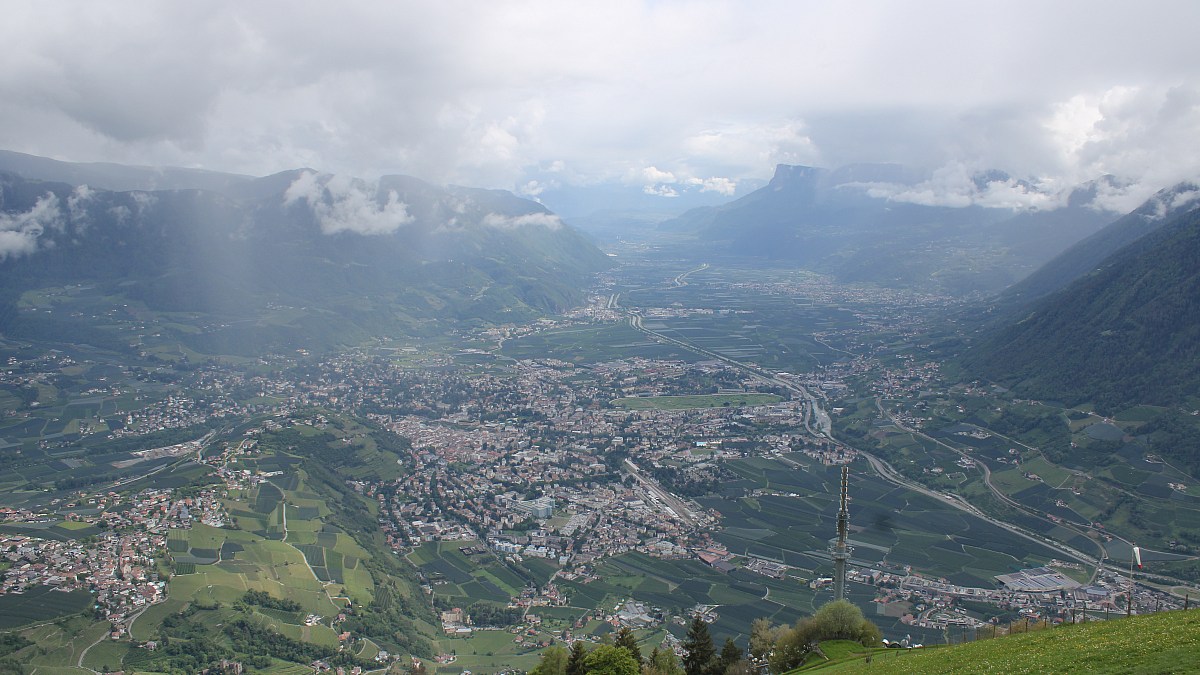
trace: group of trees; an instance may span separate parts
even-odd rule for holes
[[[727,639],[721,651],[717,651],[705,622],[698,617],[693,620],[683,645],[686,654],[681,661],[672,650],[655,647],[648,656],[643,657],[632,630],[626,626],[620,629],[611,643],[603,643],[589,650],[582,641],[575,641],[569,650],[561,645],[554,645],[543,652],[542,659],[530,675],[748,675],[750,668],[742,651],[731,639]]]
[[[785,672],[801,665],[820,642],[828,640],[852,640],[867,646],[874,646],[880,643],[881,634],[877,626],[865,618],[860,609],[844,599],[825,604],[813,616],[800,619],[792,626],[772,626],[767,619],[758,619],[752,625],[749,648],[751,658],[758,662],[768,662],[771,672],[778,673]]]
[[[718,652],[705,621],[698,617],[694,618],[682,643],[684,656],[679,660],[672,650],[656,648],[644,659],[632,631],[626,627],[621,629],[611,643],[606,642],[590,650],[579,640],[569,648],[555,644],[543,652],[542,659],[530,673],[534,675],[748,675],[756,670],[753,664],[768,664],[772,673],[782,673],[800,666],[823,640],[853,640],[867,646],[879,645],[881,637],[878,627],[864,617],[861,611],[851,603],[842,600],[826,603],[811,617],[800,619],[794,626],[772,626],[768,619],[759,619],[753,622],[749,646],[749,657],[729,638]]]
[[[302,606],[294,600],[276,598],[265,591],[255,590],[248,590],[241,598],[241,603],[290,612],[298,612],[302,610]]]
[[[590,650],[581,641],[574,642],[569,650],[561,645],[554,645],[545,650],[538,665],[530,671],[531,675],[642,675],[682,675],[682,670],[673,652],[655,648],[647,660],[643,658],[635,636],[627,626],[619,631],[611,644],[601,644]]]
[[[505,627],[516,625],[522,621],[524,613],[523,609],[519,607],[509,607],[486,601],[481,601],[470,604],[465,611],[471,618],[474,625],[484,627]]]

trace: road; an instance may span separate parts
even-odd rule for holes
[[[876,397],[875,401],[878,411],[885,416],[899,429],[937,444],[973,461],[982,471],[984,483],[994,496],[1007,505],[1039,520],[1071,530],[1086,537],[1091,530],[1090,525],[1082,525],[1065,520],[1061,522],[1051,521],[1041,513],[1033,510],[1014,500],[994,485],[991,480],[991,471],[985,462],[974,457],[962,450],[905,425],[884,407],[880,397]],[[1078,559],[1094,568],[1092,578],[1094,582],[1101,569],[1109,569],[1120,573],[1124,567],[1103,563],[1107,559],[1111,559],[1104,543],[1087,537],[1099,549],[1099,555]],[[1012,438],[977,425],[969,425],[975,428],[1037,453],[1045,459],[1040,450]],[[1077,550],[1055,542],[1055,547],[1065,550]],[[1008,526],[1009,530],[1030,538],[1030,535]],[[1110,535],[1132,547],[1134,543],[1110,534]],[[1154,553],[1160,552],[1143,547],[1143,550]],[[1128,494],[1135,494],[1127,491],[1120,490]]]
[[[97,640],[83,649],[78,657],[76,666],[94,673],[99,673],[99,672],[83,666],[83,662],[91,648],[110,638],[110,631],[106,630]],[[147,605],[131,615],[125,625],[131,628],[138,617],[148,609],[151,605]]]
[[[696,268],[682,273],[674,278],[673,282],[675,286],[680,287],[687,285],[686,278],[689,275],[693,273],[708,269],[709,265],[705,263]]]
[[[885,480],[898,486],[926,495],[954,508],[1003,528],[1021,537],[1047,547],[1068,558],[1093,566],[1101,564],[1098,559],[1064,544],[1026,532],[1016,526],[988,515],[956,495],[941,493],[925,487],[904,477],[884,460],[862,450],[850,446],[833,438],[830,417],[820,406],[817,398],[802,386],[764,373],[758,368],[644,327],[641,316],[634,310],[629,310],[630,326],[657,339],[723,362],[750,374],[756,379],[783,387],[801,396],[808,403],[803,426],[810,435],[826,438],[845,447],[853,449],[865,458],[877,474]],[[812,425],[815,421],[820,430],[814,431]]]
[[[831,420],[828,415],[820,406],[818,399],[802,386],[784,379],[765,373],[756,366],[750,365],[679,339],[665,335],[657,331],[647,328],[643,324],[643,317],[634,310],[628,313],[630,326],[660,341],[675,345],[688,351],[720,361],[745,372],[756,380],[784,388],[800,396],[806,402],[805,417],[802,424],[810,435],[831,438]],[[815,432],[812,427],[814,422],[819,429]]]
[[[1079,534],[1086,536],[1087,532],[1079,529],[1079,525],[1065,521],[1061,522],[1051,521],[1042,514],[1026,507],[1009,496],[992,483],[990,467],[983,461],[960,449],[906,425],[883,406],[881,397],[875,397],[875,403],[878,411],[887,418],[898,428],[912,435],[929,441],[949,450],[970,461],[981,470],[984,484],[995,497],[1008,506],[1040,520],[1072,530]],[[1099,555],[1094,558],[1089,557],[1087,563],[1096,567],[1093,578],[1099,573],[1100,561],[1108,556],[1107,551],[1101,543],[1093,540],[1099,551]]]
[[[172,469],[192,460],[186,456],[181,456],[178,460],[165,464],[145,473],[129,476],[107,485],[105,489],[112,490],[156,474],[168,469]],[[197,463],[202,463],[204,451],[219,434],[223,434],[228,431],[228,427],[219,431],[215,430],[209,432],[199,439],[200,446],[197,451]]]

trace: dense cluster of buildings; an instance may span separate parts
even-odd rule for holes
[[[165,598],[166,578],[160,576],[159,561],[165,553],[169,530],[188,527],[198,520],[220,525],[225,520],[218,496],[212,490],[181,498],[171,489],[148,489],[131,495],[112,492],[79,495],[75,500],[54,500],[55,513],[6,508],[0,510],[0,521],[43,528],[59,522],[75,539],[59,535],[36,536],[37,529],[26,529],[28,533],[0,535],[0,559],[10,564],[0,575],[0,593],[24,593],[37,586],[50,586],[62,591],[85,590],[92,594],[96,614],[112,622],[114,637],[122,636],[133,613]]]

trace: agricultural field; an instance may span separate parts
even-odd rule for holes
[[[963,585],[994,586],[993,576],[1047,561],[1054,555],[1049,549],[1031,550],[1030,543],[998,527],[929,498],[896,487],[869,473],[865,463],[851,468],[851,541],[855,546],[853,561],[866,566],[880,565],[897,569],[910,564],[913,569]],[[838,469],[814,463],[806,457],[792,454],[781,459],[756,458],[736,461],[728,465],[744,479],[727,485],[725,497],[702,499],[702,505],[718,510],[723,516],[719,538],[731,551],[784,562],[815,576],[831,570],[826,549],[836,527]],[[736,494],[756,489],[773,491],[756,497]]]
[[[687,615],[695,605],[717,606],[718,619],[711,629],[719,637],[747,638],[752,620],[765,617],[776,623],[792,623],[831,599],[831,590],[810,590],[808,580],[832,573],[827,548],[835,528],[837,469],[810,463],[804,456],[792,455],[780,459],[756,458],[733,461],[727,465],[743,478],[725,484],[725,495],[700,498],[701,505],[721,513],[723,521],[715,537],[743,562],[750,556],[786,563],[792,568],[787,578],[774,579],[738,568],[726,575],[695,560],[665,560],[633,552],[600,561],[593,572],[599,578],[588,582],[558,579],[557,585],[568,596],[569,606],[545,611],[543,629],[606,632],[607,624],[577,626],[573,623],[597,611],[609,612],[630,598],[662,611],[666,617]],[[862,471],[851,472],[853,565],[902,571],[906,567],[962,585],[995,587],[995,575],[1044,564],[1054,556],[1050,549],[1039,550],[1001,528],[948,507],[935,500],[906,492]],[[459,549],[472,547],[475,542],[426,543],[408,556],[430,581],[434,594],[449,604],[464,606],[479,600],[502,602],[520,579],[520,570],[489,555],[466,555]],[[900,624],[897,614],[886,614],[873,602],[874,588],[851,583],[848,595],[890,636],[910,635],[935,644],[943,639],[942,633]],[[683,626],[671,624],[648,632],[647,640],[661,640],[663,629],[682,635]],[[770,492],[747,496],[754,490]]]
[[[437,672],[446,675],[465,671],[480,672],[496,672],[516,669],[524,671],[531,670],[540,660],[541,647],[523,646],[517,642],[517,638],[513,633],[503,630],[478,631],[469,638],[446,638],[439,640],[439,648],[445,653],[455,654],[455,661],[451,664],[436,667]]]
[[[515,359],[556,359],[577,364],[587,364],[636,357],[652,359],[695,361],[701,358],[689,351],[655,341],[626,324],[610,324],[594,327],[579,327],[546,331],[506,341],[500,354]]]
[[[372,573],[367,568],[374,556],[338,526],[325,498],[310,485],[308,474],[288,456],[268,451],[251,458],[256,468],[269,472],[287,470],[246,490],[232,490],[222,505],[238,519],[235,527],[215,527],[196,522],[188,529],[171,529],[166,543],[172,570],[165,602],[148,607],[130,626],[130,638],[138,642],[161,637],[169,619],[194,634],[224,644],[224,626],[243,619],[292,639],[335,650],[339,644],[335,618],[349,607],[367,607],[375,597],[376,587]],[[155,656],[125,640],[103,641],[84,655],[83,665],[97,671],[111,668],[142,669],[156,663]],[[259,591],[281,603],[279,607],[247,600],[246,591]],[[356,654],[379,653],[379,644],[363,640],[353,643]],[[265,672],[298,672],[295,664],[275,659]],[[0,616],[20,616],[18,610]],[[84,593],[82,599],[86,606],[90,596]],[[1,601],[21,596],[5,596]]]
[[[77,666],[87,647],[108,634],[108,623],[99,623],[80,616],[72,616],[17,631],[20,635],[35,644],[9,656],[18,659],[27,666],[25,672],[48,673],[52,675],[87,675],[90,671]],[[120,665],[120,659],[108,664],[114,668]]]
[[[368,603],[372,597],[374,584],[362,561],[370,557],[353,539],[322,519],[330,512],[324,501],[305,489],[303,472],[296,472],[292,490],[282,490],[272,482],[262,482],[251,494],[228,499],[224,505],[234,517],[237,529],[217,528],[197,523],[187,532],[186,551],[176,534],[169,542],[177,568],[169,590],[171,597],[183,600],[197,599],[232,603],[247,590],[263,590],[275,597],[298,602],[306,612],[328,617],[349,602]],[[183,571],[178,568],[181,563],[192,565]]]
[[[0,630],[9,629],[29,624],[57,619],[61,617],[79,614],[91,606],[91,595],[85,591],[76,591],[62,592],[48,586],[36,586],[22,593],[9,593],[0,595]]]
[[[766,369],[805,372],[844,356],[837,343],[824,343],[814,335],[859,324],[855,316],[834,306],[822,297],[822,282],[816,275],[795,269],[773,269],[729,259],[717,261],[705,269],[690,272],[685,285],[675,285],[673,278],[694,268],[694,264],[681,261],[643,261],[638,269],[627,272],[621,304],[628,307],[657,308],[682,307],[692,311],[675,312],[670,316],[647,315],[643,324],[646,328],[689,343],[729,358],[756,364]],[[770,288],[772,292],[754,292],[759,288]]]
[[[1003,517],[1031,531],[1058,539],[1082,551],[1115,559],[1129,559],[1132,540],[1141,543],[1147,561],[1172,561],[1184,558],[1170,549],[1171,540],[1195,541],[1200,535],[1200,497],[1192,493],[1197,487],[1195,479],[1150,454],[1135,434],[1148,411],[1134,409],[1128,419],[1105,420],[1083,409],[1064,410],[1058,416],[1044,404],[1034,410],[1062,424],[1059,445],[1069,443],[1073,453],[1103,453],[1104,460],[1086,469],[1072,464],[1054,445],[1039,446],[1034,439],[1019,440],[994,431],[1011,415],[1028,415],[1029,406],[991,398],[985,412],[969,413],[971,407],[981,408],[978,402],[964,400],[968,415],[955,410],[953,395],[946,403],[925,408],[934,419],[926,424],[928,438],[899,429],[876,411],[873,400],[842,401],[849,413],[836,421],[848,437],[868,435],[871,448],[907,475],[931,487],[958,493],[987,509],[994,501],[978,467],[963,468],[960,452],[967,453],[976,464],[988,466],[992,486],[1025,510],[1004,510]]]
[[[534,558],[524,559],[519,563],[503,559],[486,548],[486,544],[472,540],[428,542],[408,554],[407,558],[424,576],[436,595],[452,605],[465,606],[480,600],[506,605],[512,597],[519,596],[522,590],[531,584],[544,585],[558,568],[557,564]],[[484,553],[466,554],[462,549],[484,549]]]

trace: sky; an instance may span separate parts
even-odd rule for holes
[[[532,197],[553,186],[620,182],[665,195],[691,189],[730,195],[739,180],[769,178],[778,162],[834,167],[857,162],[895,162],[927,168],[933,177],[920,191],[934,201],[961,188],[975,171],[995,167],[1053,190],[1111,173],[1131,183],[1116,198],[1135,204],[1155,189],[1200,176],[1200,54],[1194,45],[1200,2],[844,1],[367,2],[154,2],[6,1],[0,29],[0,148],[67,160],[184,166],[259,175],[300,167],[367,178],[400,172],[435,182],[510,189]]]

